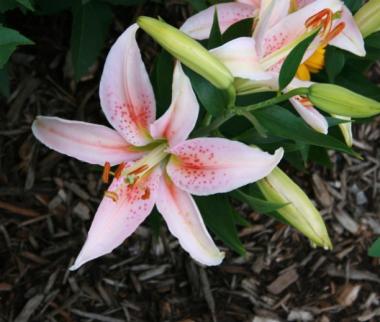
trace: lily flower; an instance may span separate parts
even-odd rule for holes
[[[308,50],[298,71],[296,77],[285,90],[286,91],[299,87],[310,87],[310,73],[319,72],[324,66],[324,48],[329,44],[349,51],[360,56],[365,56],[364,40],[350,12],[340,0],[317,1],[313,0],[294,1],[288,0],[261,0],[258,11],[256,0],[251,2],[251,10],[257,14],[253,37],[243,37],[235,39],[218,48],[212,49],[212,53],[222,61],[236,78],[236,84],[239,95],[260,90],[278,90],[278,77],[283,61],[294,47],[314,30],[321,27],[321,31]],[[317,131],[326,134],[328,130],[328,124],[323,115],[316,110],[308,99],[301,97],[293,97],[290,101],[305,122]],[[191,18],[191,25],[211,25],[213,17],[210,12],[201,12]],[[187,20],[182,28],[191,36],[200,39],[193,29],[189,28],[189,23]],[[225,29],[226,20],[220,20],[221,30]],[[242,3],[228,3],[232,7],[237,7]],[[203,29],[203,36],[208,33]]]
[[[187,139],[197,121],[199,106],[189,80],[177,62],[173,78],[171,106],[159,119],[155,120],[155,96],[135,38],[138,27],[135,23],[119,37],[109,52],[101,79],[99,91],[102,109],[108,120],[115,130],[101,125],[65,120],[54,117],[38,117],[33,124],[33,133],[42,143],[59,152],[92,164],[105,165],[103,179],[107,181],[111,166],[119,164],[114,174],[114,178],[98,208],[88,234],[87,239],[71,270],[77,269],[86,262],[108,253],[123,243],[147,217],[155,205],[165,220],[171,233],[178,239],[181,246],[197,261],[205,265],[219,265],[225,256],[219,251],[207,231],[198,208],[191,195],[206,195],[227,192],[267,176],[280,161],[283,155],[283,149],[279,149],[272,155],[238,142],[220,138],[205,138]]]

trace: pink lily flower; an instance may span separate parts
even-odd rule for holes
[[[310,47],[302,61],[306,61],[321,46],[329,44],[351,52],[360,56],[365,56],[364,40],[350,12],[340,0],[326,0],[322,1],[308,0],[299,1],[283,0],[261,0],[259,7],[257,1],[251,1],[251,11],[256,13],[256,24],[252,37],[243,37],[235,39],[218,48],[212,50],[213,54],[223,62],[237,79],[236,83],[240,94],[257,91],[270,90],[278,90],[278,77],[283,61],[290,52],[308,32],[311,29],[320,26],[324,29]],[[328,130],[328,124],[324,116],[313,107],[309,100],[301,97],[295,97],[289,100],[296,110],[309,126],[322,133],[327,134]],[[192,17],[183,25],[182,30],[200,40],[199,34],[188,26],[207,26],[212,24],[214,8],[208,12],[204,11]],[[298,87],[309,87],[312,83],[295,78],[284,91],[288,91]],[[224,19],[220,19],[221,31],[229,26]],[[238,8],[243,4],[236,3],[228,3],[229,8]],[[202,35],[209,35],[210,29],[202,31]],[[341,14],[341,18],[332,19],[337,14]],[[292,9],[297,11],[289,13]]]
[[[174,74],[172,102],[165,114],[155,121],[155,98],[135,37],[138,27],[135,23],[120,36],[111,49],[106,61],[100,84],[100,96],[102,109],[114,130],[105,126],[75,121],[69,121],[54,117],[38,117],[33,124],[33,134],[44,144],[57,151],[86,162],[106,166],[105,177],[110,165],[121,164],[115,172],[113,181],[98,208],[88,234],[87,239],[71,270],[75,270],[85,263],[100,256],[109,253],[131,235],[150,213],[155,205],[165,220],[171,233],[178,238],[180,245],[197,261],[205,265],[219,265],[224,258],[224,254],[218,250],[206,229],[199,211],[191,195],[206,195],[227,192],[265,177],[280,161],[283,155],[283,150],[279,149],[272,155],[238,142],[220,138],[205,138],[187,139],[197,121],[199,106],[189,80],[177,62]]]

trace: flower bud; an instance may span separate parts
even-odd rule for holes
[[[343,116],[358,118],[364,118],[373,116],[380,113],[380,103],[374,100],[361,95],[339,86],[331,84],[319,84],[317,83],[312,85],[309,89],[308,97],[312,103],[320,109],[331,114],[335,114]]]
[[[231,93],[234,92],[233,83],[234,79],[232,75],[226,67],[206,49],[198,42],[179,30],[164,22],[150,17],[140,16],[137,21],[138,25],[165,49],[185,65],[205,78],[217,88],[227,90]]]
[[[269,175],[256,183],[266,199],[271,202],[277,203],[288,204],[276,211],[282,221],[290,225],[310,239],[313,244],[328,249],[332,249],[332,245],[324,222],[320,214],[300,187],[293,181],[281,170],[277,166]]]
[[[380,31],[380,0],[370,0],[361,7],[354,17],[357,24],[364,38],[375,32]]]

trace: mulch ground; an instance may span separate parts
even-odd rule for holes
[[[67,54],[69,41],[70,15],[65,13],[51,18],[15,15],[9,18],[13,25],[33,38],[38,45],[20,50],[12,59],[12,93],[9,99],[0,101],[0,321],[103,321],[108,322],[137,321],[232,321],[276,322],[281,321],[380,321],[380,260],[367,257],[367,248],[380,232],[380,118],[369,124],[355,125],[355,147],[364,157],[363,162],[341,154],[331,154],[334,168],[326,170],[311,166],[308,173],[297,173],[295,178],[307,191],[322,211],[335,247],[332,252],[311,248],[307,240],[291,229],[267,217],[250,212],[244,205],[237,207],[253,225],[239,233],[249,254],[243,259],[225,248],[228,257],[220,267],[203,268],[194,263],[181,249],[164,226],[157,239],[146,224],[113,253],[91,262],[76,272],[67,271],[83,243],[92,218],[105,188],[100,179],[102,169],[63,156],[39,144],[32,136],[30,126],[36,115],[53,115],[67,118],[107,124],[100,110],[97,90],[104,57],[80,83],[74,83]],[[160,15],[173,23],[180,21],[188,14],[188,8],[172,1],[164,8],[157,5],[120,12],[114,24],[112,35],[117,36],[135,16],[142,13]],[[146,60],[150,60],[155,49],[145,45]],[[380,66],[375,66],[370,76],[378,79]]]

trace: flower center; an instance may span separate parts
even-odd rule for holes
[[[141,179],[145,177],[148,174],[165,159],[169,155],[167,151],[168,146],[166,143],[162,143],[154,148],[142,158],[130,166],[128,166],[124,163],[120,164],[114,173],[111,173],[110,166],[107,161],[104,168],[103,176],[102,177],[103,181],[108,182],[108,178],[109,174],[113,174],[116,179],[123,179],[122,183],[118,185],[114,191],[106,191],[105,196],[110,198],[114,201],[118,200],[120,192],[125,186],[130,187],[135,187]],[[141,197],[144,200],[149,198],[150,192],[148,188],[143,188],[145,189]]]

